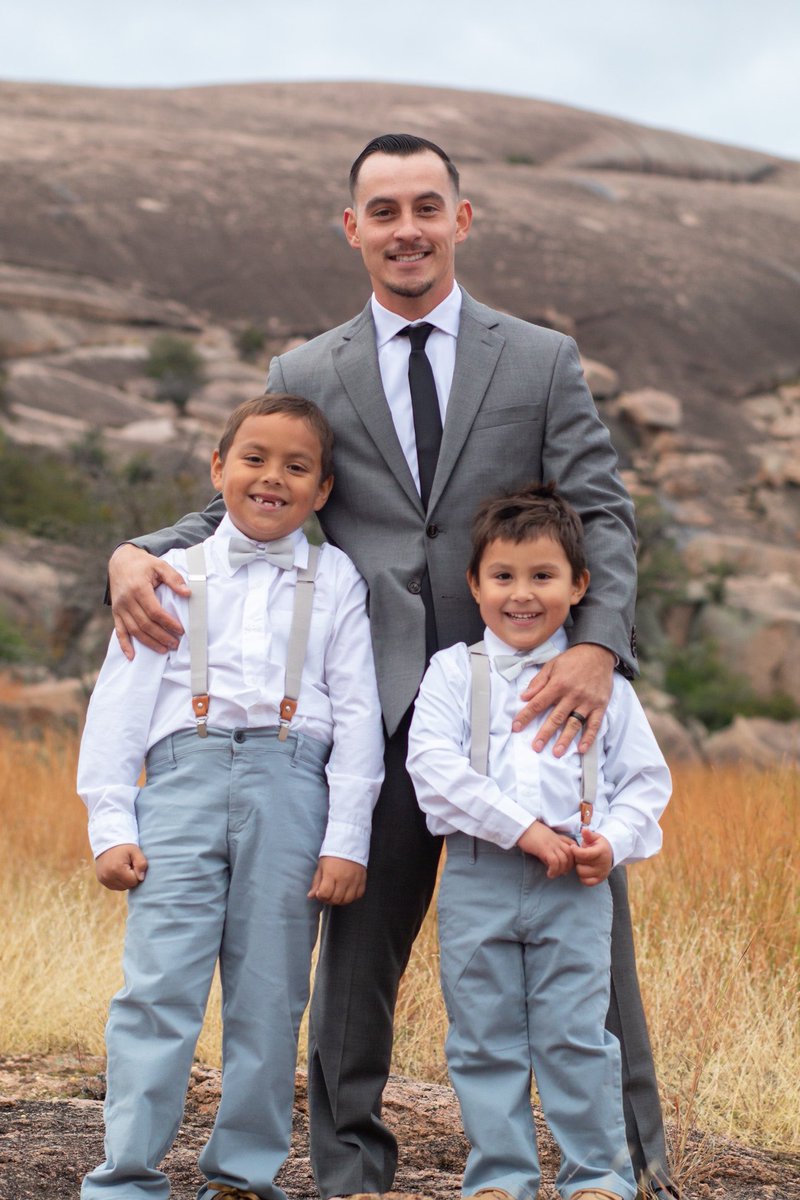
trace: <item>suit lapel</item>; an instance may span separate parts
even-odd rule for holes
[[[504,343],[504,338],[496,331],[497,317],[491,310],[477,303],[464,291],[457,343],[455,369],[447,409],[439,457],[430,496],[429,511],[433,509],[443,491],[454,468],[488,388]]]
[[[383,389],[377,355],[375,330],[369,301],[361,314],[345,329],[342,343],[333,350],[334,366],[343,387],[366,429],[398,482],[408,496],[422,513],[421,500],[399,442],[390,411]]]

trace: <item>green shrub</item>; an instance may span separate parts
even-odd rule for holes
[[[0,662],[7,663],[15,663],[20,662],[30,657],[30,649],[23,635],[4,614],[0,611]]]
[[[266,332],[255,325],[248,325],[239,332],[236,338],[236,344],[238,352],[241,358],[247,361],[257,358],[264,349],[266,344]]]
[[[704,642],[670,653],[666,664],[665,681],[666,690],[675,697],[678,719],[698,719],[708,730],[715,731],[729,725],[737,715],[752,717],[767,717],[775,720],[788,721],[800,716],[800,709],[792,698],[783,693],[776,693],[769,697],[757,696],[747,678],[733,671],[722,661],[717,647],[712,642]]]
[[[191,342],[171,334],[159,334],[151,343],[145,370],[147,375],[158,382],[157,396],[159,400],[172,402],[179,413],[183,413],[190,397],[204,382],[203,360]]]

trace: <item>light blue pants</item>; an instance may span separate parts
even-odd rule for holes
[[[460,1103],[465,1131],[471,1145],[462,1188],[466,1196],[486,1187],[502,1188],[519,1200],[536,1197],[540,1174],[530,1096],[533,1071],[544,1113],[563,1156],[555,1185],[564,1198],[583,1188],[600,1187],[632,1200],[636,1192],[624,1128],[619,1042],[604,1029],[609,1000],[612,903],[607,882],[589,889],[581,884],[574,873],[549,881],[543,863],[529,855],[457,834],[447,838],[447,859],[438,900],[442,985],[450,1023],[446,1049],[449,1072]]]
[[[152,749],[147,760],[147,783],[136,802],[141,845],[149,864],[145,881],[130,893],[124,956],[125,987],[113,998],[107,1027],[108,1083],[105,1110],[105,1162],[84,1178],[81,1200],[167,1200],[170,1184],[158,1166],[172,1144],[181,1121],[189,1075],[216,962],[220,963],[223,997],[223,1055],[222,1096],[213,1131],[198,1161],[207,1180],[229,1183],[270,1200],[286,1200],[273,1179],[289,1152],[298,1030],[308,1000],[310,959],[317,932],[320,905],[306,900],[327,824],[328,794],[324,770],[328,747],[296,733],[279,743],[276,729],[211,731],[205,740],[190,731],[169,736]],[[197,1195],[204,1200],[216,1195],[203,1184]]]

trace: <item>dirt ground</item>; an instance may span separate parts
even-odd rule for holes
[[[102,1058],[24,1057],[0,1059],[0,1200],[77,1200],[82,1174],[102,1159],[102,1099],[105,1087]],[[400,1140],[401,1155],[396,1186],[398,1193],[435,1200],[456,1200],[460,1193],[460,1177],[467,1150],[453,1093],[450,1088],[393,1077],[385,1095],[385,1116]],[[726,1139],[692,1133],[685,1150],[684,1200],[800,1200],[800,1158],[754,1151]],[[200,1179],[195,1161],[210,1129],[219,1094],[219,1071],[198,1066],[194,1067],[183,1127],[164,1165],[171,1180],[173,1200],[193,1200]],[[292,1152],[277,1181],[293,1200],[317,1200],[308,1157],[306,1076],[298,1071]],[[555,1147],[536,1113],[544,1178],[540,1200],[555,1200],[551,1182],[557,1166]]]

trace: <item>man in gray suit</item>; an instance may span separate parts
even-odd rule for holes
[[[352,202],[343,215],[347,241],[361,253],[374,292],[357,318],[272,361],[267,387],[311,397],[324,409],[335,431],[335,487],[321,518],[326,536],[349,554],[367,580],[376,662],[387,737],[386,781],[375,811],[366,895],[351,907],[327,909],[311,1010],[309,1076],[313,1167],[323,1198],[392,1189],[397,1143],[381,1121],[381,1098],[390,1064],[393,1016],[398,984],[433,892],[441,845],[428,834],[404,767],[410,710],[428,658],[435,649],[482,636],[481,622],[465,581],[471,514],[484,492],[552,478],[583,518],[593,583],[572,624],[570,649],[540,670],[514,725],[521,728],[538,712],[551,709],[533,746],[560,755],[575,735],[586,750],[597,733],[610,693],[613,668],[635,671],[633,624],[636,570],[633,508],[617,474],[615,454],[586,387],[572,339],[491,310],[472,299],[455,284],[455,246],[467,238],[473,215],[468,201],[460,197],[457,169],[440,147],[410,135],[384,135],[367,145],[350,170]],[[615,904],[610,1027],[622,1040],[626,1121],[635,1171],[667,1183],[663,1130],[650,1049],[637,983],[624,871],[612,873]],[[151,590],[158,581],[180,589],[183,582],[167,567],[127,545],[116,551],[109,570],[117,630],[128,649],[130,635],[164,650],[179,633],[160,611]],[[409,328],[425,321],[425,347],[441,418],[440,447],[423,446],[412,394]],[[222,517],[219,497],[204,511],[137,542],[154,554],[203,539]]]

